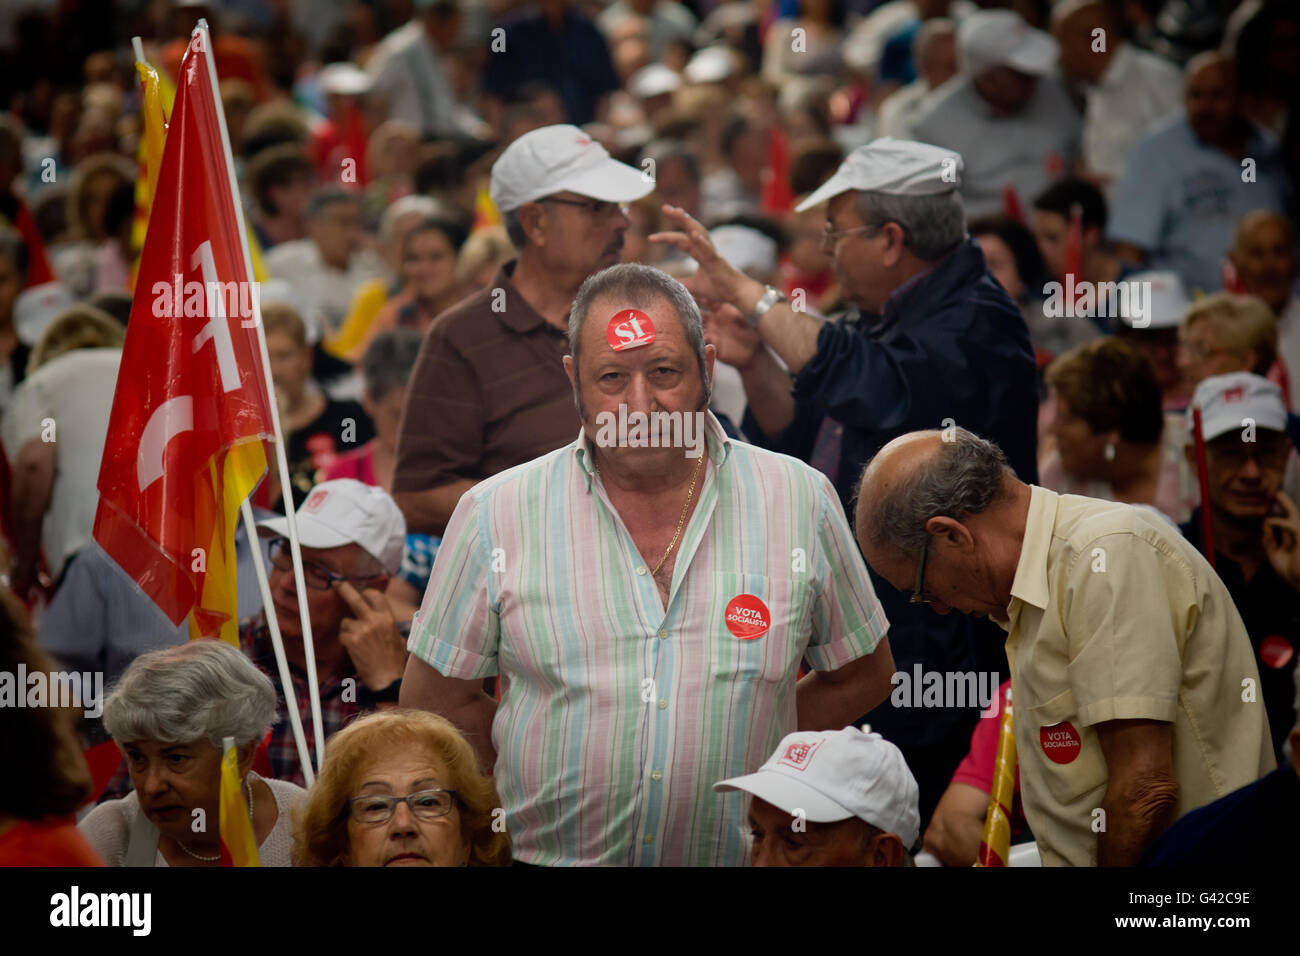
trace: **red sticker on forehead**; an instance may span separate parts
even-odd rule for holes
[[[607,323],[607,341],[614,352],[651,344],[655,338],[655,327],[650,317],[644,312],[634,309],[627,309],[617,312]]]

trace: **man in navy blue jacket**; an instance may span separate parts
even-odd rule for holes
[[[1026,324],[1016,304],[989,273],[978,245],[967,237],[960,195],[962,160],[958,153],[925,144],[884,138],[853,151],[836,173],[798,207],[800,211],[828,202],[824,242],[845,300],[857,308],[847,319],[830,323],[806,312],[796,291],[795,301],[733,269],[717,255],[702,227],[679,209],[665,208],[665,217],[679,229],[655,237],[677,246],[701,264],[688,286],[706,306],[707,331],[720,359],[740,370],[749,403],[742,429],[754,442],[812,463],[831,478],[849,515],[863,465],[888,441],[912,430],[961,426],[999,444],[1021,481],[1036,483],[1037,384],[1033,353]],[[981,681],[949,680],[947,674],[1007,673],[1000,629],[961,615],[939,616],[876,578],[877,592],[887,613],[898,672],[910,683],[936,672],[944,688],[986,686]],[[919,784],[923,827],[965,751],[983,701],[929,695],[903,688],[900,676],[894,697],[863,718],[902,750]]]

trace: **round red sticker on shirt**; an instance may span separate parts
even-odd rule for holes
[[[1268,635],[1261,644],[1259,654],[1261,660],[1268,668],[1280,669],[1288,665],[1293,659],[1294,651],[1292,644],[1280,635]]]
[[[1047,757],[1057,764],[1068,764],[1076,759],[1081,749],[1081,739],[1077,731],[1069,721],[1054,725],[1040,728],[1040,744]]]
[[[622,310],[611,317],[607,325],[607,342],[615,352],[651,344],[655,338],[656,331],[652,320],[646,313],[635,309]]]
[[[725,623],[728,630],[739,640],[751,640],[762,636],[770,628],[771,616],[768,608],[758,597],[747,594],[742,594],[733,598],[728,604],[725,611]]]

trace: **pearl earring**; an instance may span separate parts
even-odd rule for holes
[[[1107,462],[1113,462],[1116,456],[1116,449],[1113,443],[1108,442],[1104,449],[1104,457]]]

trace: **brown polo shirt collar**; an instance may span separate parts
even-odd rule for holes
[[[521,334],[529,332],[541,326],[549,326],[545,318],[528,303],[513,284],[512,277],[519,260],[515,258],[503,264],[492,280],[491,289],[502,289],[505,293],[505,309],[499,312],[493,310],[499,322],[504,326]],[[563,330],[550,326],[558,332]]]

